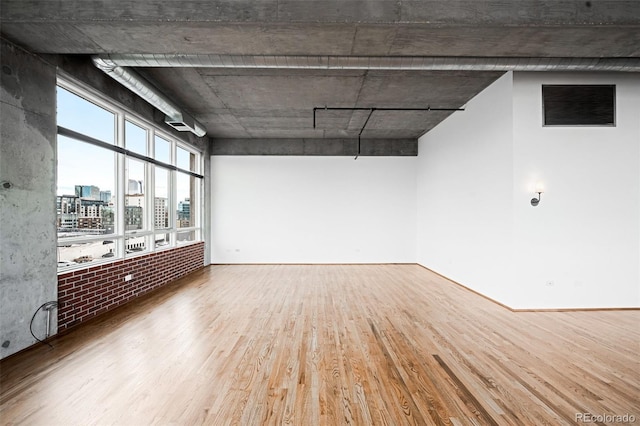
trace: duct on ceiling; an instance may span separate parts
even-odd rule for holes
[[[367,69],[390,70],[499,71],[599,71],[622,72],[640,72],[640,58],[552,58],[530,57],[515,58],[505,57],[433,57],[411,56],[330,56],[326,55],[316,56],[240,55],[197,54],[108,54],[98,58],[122,67],[189,67],[212,68],[265,68],[288,69]]]
[[[165,114],[165,123],[179,131],[189,131],[200,137],[206,135],[206,128],[191,116],[185,112],[140,75],[133,70],[121,66],[112,61],[107,58],[99,57],[94,57],[93,61],[96,66],[108,75],[138,95],[152,105]]]

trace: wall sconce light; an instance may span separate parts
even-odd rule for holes
[[[541,195],[544,191],[544,187],[542,183],[538,182],[535,186],[534,192],[538,194],[537,198],[535,197],[530,200],[532,206],[537,206],[539,203],[541,199]]]

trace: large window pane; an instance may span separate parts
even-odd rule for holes
[[[176,217],[176,227],[180,228],[196,226],[193,220],[193,212],[191,208],[191,199],[192,201],[194,187],[193,182],[194,178],[186,174],[178,172],[177,175],[177,181],[176,190],[177,194]]]
[[[184,149],[179,147],[178,146],[176,151],[177,157],[176,166],[181,169],[190,171],[197,172],[195,165],[195,155]]]
[[[145,225],[144,215],[145,203],[145,182],[144,163],[130,158],[126,158],[126,174],[125,209],[125,230],[128,231],[144,229]]]
[[[113,144],[115,139],[115,114],[104,109],[58,86],[57,91],[57,125],[67,128],[99,140]]]
[[[178,244],[182,244],[193,241],[196,241],[196,232],[194,231],[187,231],[183,232],[178,232],[177,235],[177,242]]]
[[[164,229],[169,227],[169,202],[168,198],[169,180],[169,171],[160,167],[155,167],[155,181],[154,214],[154,227],[157,229]]]
[[[125,127],[125,148],[142,155],[147,155],[147,131],[144,129],[126,120]]]
[[[116,211],[113,197],[115,185],[115,154],[111,151],[62,136],[58,136],[57,195],[56,199],[58,240],[70,237],[112,234],[115,232],[115,219]]]
[[[154,156],[156,160],[163,162],[167,164],[171,164],[171,143],[168,141],[158,136],[155,136],[155,154]]]
[[[157,248],[161,248],[166,247],[170,245],[170,238],[171,234],[169,233],[164,233],[160,234],[155,234],[155,247]]]
[[[58,267],[62,268],[80,264],[87,263],[102,259],[115,257],[116,253],[116,246],[114,240],[106,240],[87,242],[73,242],[66,245],[62,239],[63,246],[59,240],[58,251]]]

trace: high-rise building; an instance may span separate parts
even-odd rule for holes
[[[128,179],[127,193],[130,194],[134,195],[139,194],[143,194],[143,182],[132,179]]]
[[[190,218],[190,200],[189,198],[185,198],[185,200],[178,203],[178,210],[177,210],[179,218]]]
[[[134,230],[143,229],[144,223],[143,219],[145,198],[142,194],[136,195],[125,195],[125,230]],[[130,184],[135,181],[129,180]]]
[[[75,185],[75,194],[77,197],[95,200],[100,200],[100,188],[96,186],[90,185]]]
[[[125,206],[131,206],[144,207],[144,196],[140,194],[135,194],[137,195],[126,195],[125,198]]]
[[[143,228],[143,208],[139,206],[125,206],[125,230],[137,230]]]
[[[104,206],[104,202],[100,200],[88,199],[80,198],[80,206],[79,217],[101,217],[102,210]]]
[[[178,204],[177,215],[177,227],[187,227],[191,226],[190,202],[190,198],[185,198],[184,201],[180,201]]]
[[[80,198],[73,195],[56,196],[57,218],[57,222],[58,230],[63,231],[69,231],[78,228],[78,214],[80,210]]]
[[[109,190],[105,190],[107,191],[100,191],[99,198],[102,201],[107,204],[111,202],[111,191]]]
[[[155,228],[169,228],[168,215],[168,199],[161,197],[155,197],[154,202],[154,224]]]

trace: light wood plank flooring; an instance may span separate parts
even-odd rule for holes
[[[2,424],[47,425],[192,425],[196,424],[389,425],[415,424],[424,425],[555,425],[579,423],[575,414],[608,415],[633,415],[640,425],[640,311],[541,312],[512,312],[416,265],[225,265],[209,267],[53,340],[54,350],[42,345],[0,362],[0,417]]]

